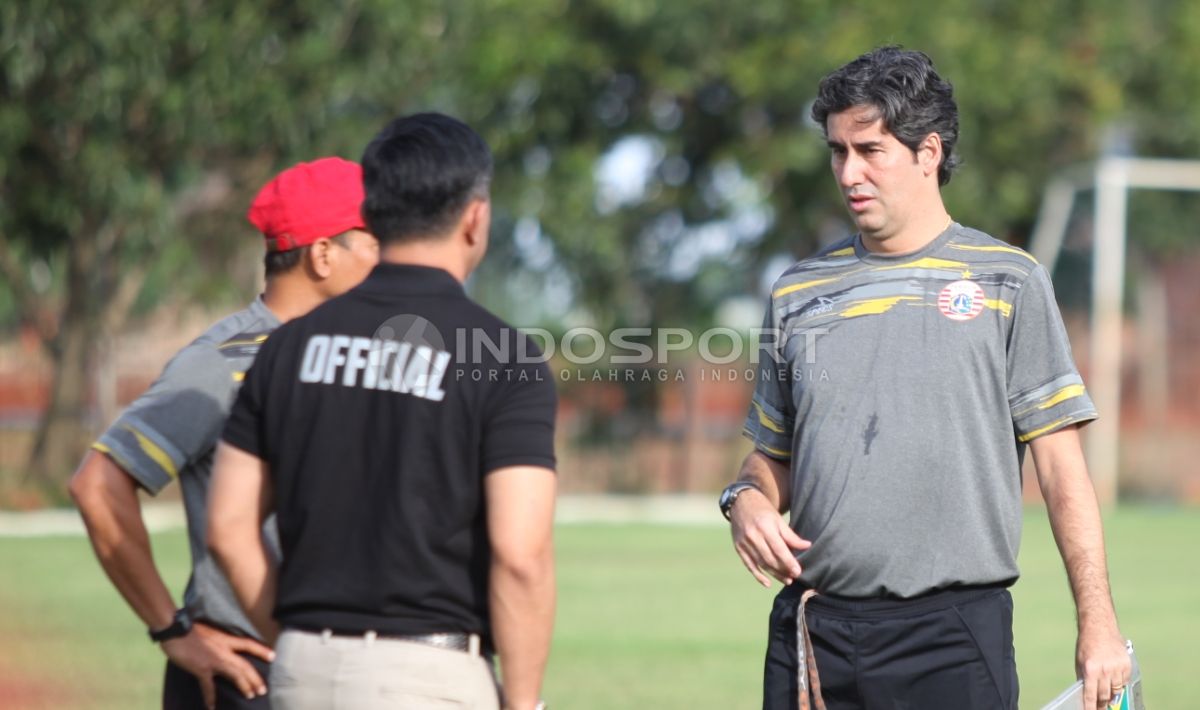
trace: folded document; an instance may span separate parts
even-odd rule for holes
[[[1139,665],[1133,650],[1132,642],[1127,641],[1126,647],[1132,661],[1132,669],[1130,683],[1111,699],[1107,706],[1108,710],[1146,710],[1142,696],[1142,681]],[[1044,710],[1083,710],[1083,681],[1077,681],[1042,709]]]

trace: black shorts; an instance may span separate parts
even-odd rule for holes
[[[1009,710],[1017,708],[1018,688],[1012,632],[1013,600],[1005,587],[951,588],[911,600],[854,600],[817,595],[807,603],[806,614],[824,700],[829,710],[908,708],[926,710],[946,709]],[[792,710],[798,707],[796,628],[797,609],[802,589],[795,583],[777,595],[771,615],[764,676],[764,710]]]
[[[162,701],[162,710],[206,710],[200,685],[197,678],[168,660],[165,674]],[[268,695],[247,700],[232,682],[221,676],[216,676],[215,683],[217,701],[216,710],[269,710],[270,706],[268,684]],[[245,653],[238,654],[253,665],[266,683],[269,676],[270,664],[255,656]]]

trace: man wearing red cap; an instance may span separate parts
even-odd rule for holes
[[[359,283],[379,260],[378,243],[365,228],[360,211],[363,195],[361,166],[338,158],[325,158],[291,167],[266,184],[254,199],[247,217],[266,237],[266,291],[246,308],[223,319],[174,356],[157,380],[102,434],[83,459],[69,486],[102,567],[168,658],[163,694],[163,708],[269,708],[264,681],[273,653],[241,611],[225,577],[209,557],[205,545],[206,505],[215,445],[242,378],[272,330]],[[142,521],[138,488],[156,494],[177,478],[180,482],[186,512],[193,568],[181,608],[177,608],[154,563],[146,529]],[[273,520],[263,527],[264,538],[274,551],[278,546]]]

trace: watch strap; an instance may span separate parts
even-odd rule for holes
[[[158,630],[152,629],[148,630],[148,635],[153,642],[159,643],[181,637],[186,635],[191,631],[193,624],[191,617],[186,608],[180,608],[174,613],[171,624],[166,627]]]

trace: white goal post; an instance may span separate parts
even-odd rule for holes
[[[1122,309],[1124,297],[1128,191],[1132,189],[1200,191],[1200,160],[1153,159],[1130,157],[1105,157],[1094,163],[1072,168],[1062,172],[1048,183],[1030,242],[1030,252],[1052,273],[1066,235],[1076,195],[1081,191],[1094,190],[1094,205],[1089,388],[1101,417],[1089,426],[1086,442],[1088,464],[1101,504],[1108,505],[1116,502],[1119,459]]]

